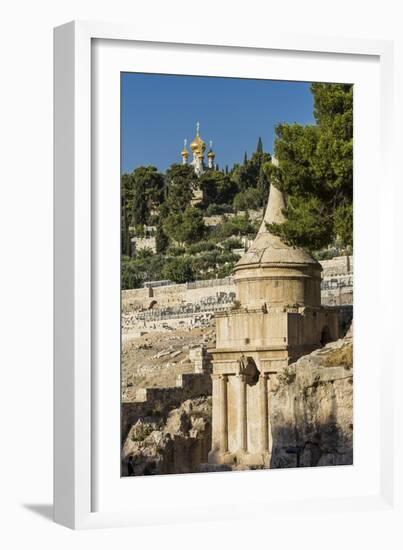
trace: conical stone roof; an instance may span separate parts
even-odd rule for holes
[[[290,264],[312,264],[321,269],[320,264],[302,249],[287,245],[277,236],[270,233],[266,225],[273,223],[280,224],[286,221],[282,211],[285,207],[285,203],[283,193],[271,184],[270,189],[269,199],[264,218],[257,235],[254,241],[246,253],[240,258],[235,267],[235,272],[241,269],[246,269],[278,265],[290,266]]]

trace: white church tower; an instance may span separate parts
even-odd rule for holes
[[[196,127],[196,136],[190,145],[193,154],[193,158],[191,163],[194,168],[196,174],[199,176],[203,173],[205,169],[204,160],[204,155],[206,147],[205,142],[201,138],[199,134],[200,124],[201,123],[197,122]]]
[[[206,144],[200,136],[200,123],[197,121],[196,128],[196,136],[190,144],[190,147],[193,157],[190,163],[193,167],[196,174],[198,176],[202,175],[206,169],[205,161],[204,157],[206,149]],[[210,170],[215,168],[215,154],[212,149],[212,141],[210,141],[210,148],[207,155],[207,166]],[[184,147],[181,153],[183,166],[188,164],[189,153],[187,149],[187,141],[185,138],[184,143]]]
[[[189,154],[187,148],[187,139],[184,139],[184,147],[181,153],[182,157],[182,164],[185,165],[188,163],[188,158]]]

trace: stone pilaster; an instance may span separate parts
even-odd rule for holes
[[[219,429],[220,451],[222,453],[228,452],[228,391],[227,387],[228,383],[228,375],[224,374],[220,376],[220,402],[219,404],[220,408],[219,423],[220,421]]]
[[[238,428],[239,446],[239,450],[246,452],[247,450],[247,394],[246,379],[243,374],[236,375],[238,383]]]
[[[268,373],[261,373],[259,379],[259,394],[260,408],[261,430],[261,451],[264,453],[269,451],[269,422],[268,399]]]
[[[270,391],[271,387],[270,375],[268,375],[267,380],[267,387],[266,385],[267,393],[267,409],[268,431],[268,450],[270,454],[272,450],[272,439],[271,424],[270,411],[271,405],[270,398],[271,400],[271,395]]]
[[[220,421],[219,417],[220,413],[219,408],[213,408],[212,415],[212,451],[217,451],[220,446]],[[212,384],[212,394],[213,402],[218,402],[220,393],[220,375],[216,374],[211,374]]]

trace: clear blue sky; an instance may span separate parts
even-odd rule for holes
[[[164,172],[173,162],[181,162],[180,152],[183,147],[183,141],[186,137],[189,145],[196,133],[196,122],[200,121],[200,135],[207,145],[212,140],[217,162],[221,168],[242,161],[246,150],[249,156],[255,150],[258,138],[262,137],[265,152],[273,152],[274,126],[281,122],[307,124],[313,123],[313,100],[309,89],[310,83],[229,78],[122,73],[121,90],[122,172],[130,172],[139,165],[153,165]]]

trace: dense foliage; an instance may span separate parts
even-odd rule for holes
[[[263,142],[259,139],[255,153],[241,165],[236,165],[230,170],[227,165],[222,171],[217,168],[206,170],[199,179],[190,165],[172,164],[163,175],[153,166],[140,166],[130,174],[123,174],[121,185],[122,194],[121,237],[122,263],[122,288],[132,288],[140,286],[147,280],[169,279],[178,283],[191,280],[225,276],[230,274],[238,257],[231,250],[244,248],[244,243],[239,237],[253,238],[259,225],[249,220],[248,211],[260,208],[267,200],[269,185],[269,172],[264,169],[271,157],[263,151]],[[132,236],[146,237],[149,226],[155,227],[156,255],[150,250],[142,249],[134,254],[131,244]],[[222,223],[212,229],[205,226],[204,217],[222,215]],[[191,204],[196,188],[202,191],[202,201],[197,204]]]
[[[310,86],[314,99],[314,113],[316,125],[308,126],[280,124],[276,129],[275,151],[279,164],[278,168],[272,167],[272,177],[276,178],[277,184],[287,197],[286,215],[287,223],[271,228],[290,243],[316,251],[338,240],[342,246],[352,246],[353,236],[353,92],[352,85],[342,84],[325,84],[315,83]]]
[[[265,151],[260,137],[255,152],[248,158],[246,152],[241,163],[220,170],[218,166],[197,177],[191,165],[173,164],[163,174],[152,166],[142,166],[121,177],[121,222],[122,288],[140,287],[147,280],[168,279],[178,283],[194,280],[226,276],[231,273],[238,257],[233,251],[244,248],[246,239],[252,239],[258,230],[259,220],[252,221],[248,211],[261,209],[267,202],[271,180],[285,193],[287,222],[281,225],[274,225],[270,228],[288,242],[314,251],[317,258],[326,257],[330,252],[328,246],[351,251],[353,235],[353,188],[352,153],[353,135],[352,86],[341,84],[312,84],[311,89],[314,100],[315,125],[280,124],[276,127],[275,152],[278,163],[272,164],[270,154]],[[134,236],[149,236],[151,225],[156,239],[156,253],[145,249],[134,252],[131,241]],[[208,224],[208,218],[221,215],[220,223]],[[202,190],[202,200],[194,202],[194,191]]]

